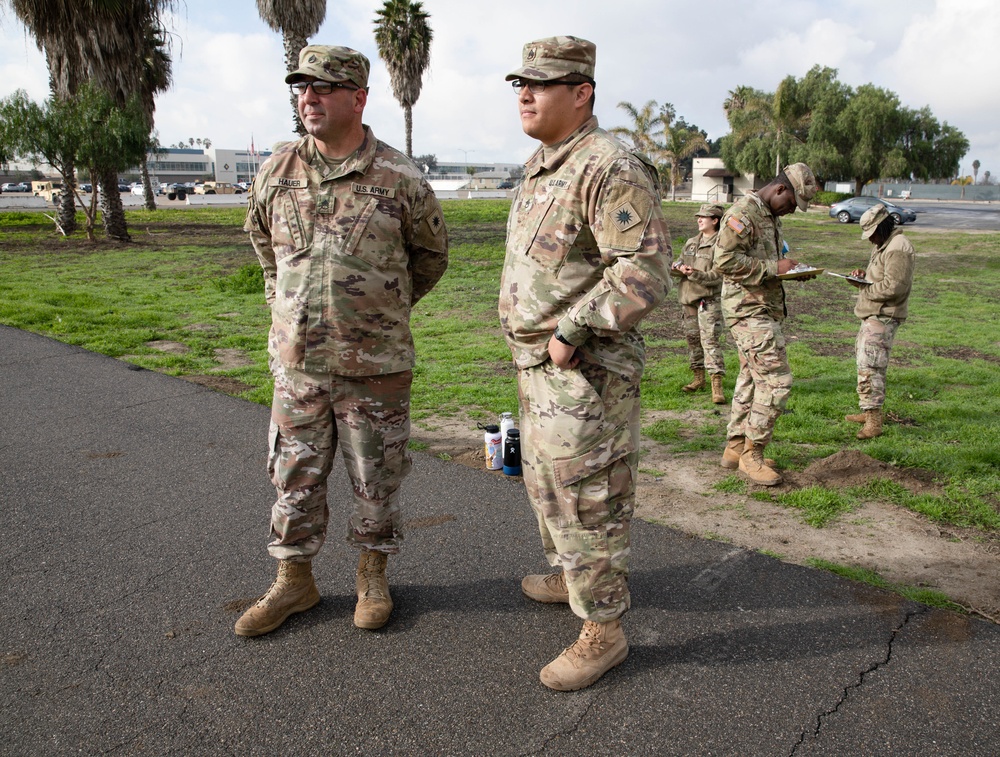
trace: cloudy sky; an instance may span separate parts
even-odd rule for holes
[[[584,37],[597,43],[597,114],[603,126],[628,125],[618,101],[673,103],[678,115],[706,130],[714,140],[728,131],[721,104],[730,90],[744,84],[772,92],[785,75],[803,76],[814,64],[835,67],[841,81],[854,87],[869,82],[895,92],[906,107],[930,106],[936,117],[963,130],[972,147],[961,163],[962,173],[971,174],[973,160],[1000,177],[1000,2],[993,0],[749,0],[708,3],[659,0],[423,0],[434,32],[430,64],[414,114],[414,152],[436,154],[439,160],[522,162],[534,147],[518,126],[514,94],[502,77],[519,65],[522,45],[529,40],[561,33]],[[291,125],[280,38],[260,21],[253,0],[186,0],[173,20],[174,87],[158,99],[156,118],[161,143],[170,144],[189,137],[209,137],[217,147],[245,148],[252,138],[258,148],[289,138]],[[371,93],[365,119],[383,141],[405,148],[403,117],[374,44],[372,23],[379,0],[333,0],[314,43],[349,45],[372,60]],[[39,101],[48,95],[44,60],[4,2],[0,7],[0,97],[22,87]]]

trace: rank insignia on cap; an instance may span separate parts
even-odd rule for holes
[[[531,48],[525,57],[525,62],[529,62],[534,60],[536,56],[536,48]]]
[[[433,234],[436,235],[444,228],[443,220],[440,213],[434,213],[432,216],[428,217],[427,222]]]
[[[626,202],[611,212],[610,215],[613,225],[621,232],[628,230],[640,222],[641,218],[630,202]]]

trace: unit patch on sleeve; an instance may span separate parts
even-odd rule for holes
[[[431,231],[436,237],[444,227],[444,224],[440,212],[436,212],[427,218],[427,223]]]
[[[396,192],[395,188],[383,187],[371,185],[365,185],[353,182],[352,187],[354,194],[366,194],[388,198],[394,198]]]
[[[641,222],[643,219],[635,209],[630,202],[626,202],[610,212],[610,219],[615,228],[620,232],[624,232]]]

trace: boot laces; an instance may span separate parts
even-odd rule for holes
[[[567,657],[584,659],[598,656],[604,653],[611,645],[604,637],[603,630],[600,624],[586,621],[579,638],[570,646],[563,650]]]
[[[378,554],[368,549],[365,553],[364,563],[360,570],[359,574],[363,581],[363,588],[362,597],[369,598],[385,598],[378,581],[379,576],[384,576],[384,568],[380,570],[380,559]]]

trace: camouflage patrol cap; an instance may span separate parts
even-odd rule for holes
[[[559,79],[572,74],[581,75],[593,81],[594,77],[596,57],[596,45],[586,40],[571,36],[556,36],[533,41],[524,45],[522,53],[522,66],[505,77],[506,81],[522,78],[531,80],[544,81]]]
[[[814,174],[807,164],[801,162],[786,166],[783,171],[793,186],[797,207],[804,212],[807,210],[809,202],[819,190]]]
[[[367,88],[370,68],[370,62],[364,55],[352,49],[345,47],[317,45],[309,45],[301,50],[299,56],[299,67],[286,76],[285,82],[290,84],[304,77],[313,77],[319,80],[340,83],[349,81],[361,88]]]
[[[724,208],[718,204],[706,203],[701,205],[699,210],[695,215],[697,216],[715,218],[721,219],[724,214]]]
[[[877,228],[889,215],[887,208],[881,203],[877,203],[863,214],[860,220],[862,232],[862,239],[869,239],[874,233]]]

